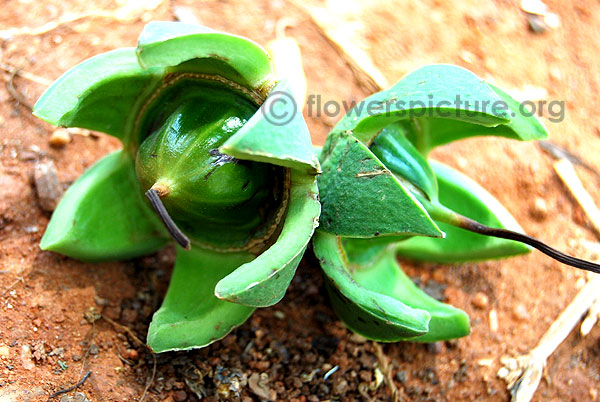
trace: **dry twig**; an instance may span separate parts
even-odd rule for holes
[[[388,87],[387,81],[381,72],[377,69],[372,61],[367,54],[346,41],[343,42],[333,36],[331,32],[326,28],[326,24],[316,15],[315,10],[303,4],[296,0],[288,0],[289,3],[293,5],[301,11],[308,17],[320,34],[334,49],[344,60],[351,69],[358,84],[370,93],[374,93]]]
[[[156,369],[157,363],[156,356],[153,352],[152,354],[153,358],[153,368],[152,373],[150,378],[147,382],[141,397],[140,398],[138,402],[142,402],[145,398],[148,391],[150,387],[154,381],[156,373]]]
[[[1,69],[11,74],[15,73],[14,74],[21,77],[31,81],[47,87],[47,86],[51,85],[52,81],[29,72],[23,70],[5,63],[0,63],[0,69]]]
[[[591,274],[591,278],[579,292],[573,300],[554,322],[540,340],[535,348],[525,355],[513,358],[504,356],[501,360],[503,366],[498,372],[498,376],[507,382],[507,386],[511,393],[513,402],[523,402],[531,400],[540,382],[547,359],[569,334],[592,304],[598,297],[597,290],[600,286],[600,275]]]
[[[7,89],[12,98],[16,100],[20,104],[24,106],[30,110],[33,110],[33,106],[26,98],[14,85],[14,78],[17,74],[18,70],[16,70],[11,73],[8,81],[7,82]]]
[[[499,377],[505,379],[512,396],[512,401],[519,402],[525,402],[531,400],[540,382],[547,359],[569,334],[588,310],[597,309],[600,303],[597,290],[600,286],[600,275],[588,273],[588,281],[572,301],[554,322],[540,340],[535,348],[528,353],[514,358],[505,356],[501,360],[503,366],[498,372]],[[565,159],[561,159],[555,163],[554,168],[593,223],[600,234],[600,214],[597,207],[590,196],[584,188],[571,163]],[[598,312],[584,322],[587,332],[598,318]],[[582,324],[582,334],[584,329]]]
[[[373,346],[375,350],[381,372],[383,373],[386,384],[391,393],[392,401],[396,402],[403,401],[407,400],[406,396],[401,390],[397,388],[393,380],[391,367],[388,358],[383,351],[383,349],[380,344],[376,342],[372,342]]]
[[[590,220],[597,233],[600,234],[600,211],[589,194],[584,188],[582,183],[576,173],[572,163],[565,159],[561,159],[554,163],[554,169],[583,209]]]
[[[134,340],[139,344],[147,348],[152,352],[147,345],[136,336],[134,332],[130,328],[119,323],[104,315],[101,315],[101,318],[105,320],[115,327],[120,329],[124,331]]]
[[[156,9],[165,0],[128,0],[120,7],[113,10],[94,10],[76,14],[72,13],[66,13],[57,19],[37,27],[32,28],[28,27],[14,27],[3,30],[0,30],[0,39],[8,39],[17,36],[35,36],[44,34],[53,30],[63,25],[91,18],[104,18],[113,19],[122,22],[131,22],[136,20],[141,17],[144,12]]]
[[[140,340],[130,328],[119,323],[115,321],[108,317],[101,315],[101,318],[105,320],[115,327],[120,329],[124,331],[134,340],[139,344],[143,346],[148,349],[151,353],[153,358],[153,366],[152,373],[150,378],[147,382],[144,390],[138,402],[142,402],[145,398],[149,389],[154,381],[156,374],[156,368],[157,362],[155,353],[150,349],[147,344]]]

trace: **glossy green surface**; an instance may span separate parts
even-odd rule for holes
[[[105,132],[120,138],[126,148],[102,159],[73,184],[55,211],[40,247],[85,260],[99,260],[129,258],[156,251],[170,240],[142,193],[161,179],[171,192],[163,200],[169,212],[183,231],[192,237],[192,251],[179,250],[172,280],[166,298],[150,326],[148,342],[154,351],[182,350],[205,346],[222,337],[246,320],[256,306],[272,305],[283,297],[317,224],[320,210],[315,177],[320,167],[310,141],[310,135],[294,98],[287,103],[275,102],[275,107],[259,107],[268,95],[279,96],[291,95],[288,83],[273,83],[270,59],[264,50],[250,40],[201,27],[169,22],[154,22],[147,25],[136,49],[121,49],[97,56],[70,70],[46,91],[35,106],[35,114],[53,124],[88,128]],[[269,119],[287,112],[292,119],[285,124]]]
[[[160,83],[160,73],[154,70],[144,70],[138,63],[134,48],[122,48],[98,55],[85,61],[66,72],[48,88],[36,103],[33,110],[34,115],[56,126],[77,127],[100,131],[118,137],[126,146],[130,141],[137,111],[142,107],[144,99],[151,94]]]
[[[446,234],[446,239],[435,239],[420,237],[414,237],[396,244],[396,252],[403,257],[418,260],[451,263],[506,257],[527,253],[531,249],[524,244],[513,241],[480,235],[442,222],[437,223]],[[502,206],[500,202],[474,181],[463,174],[438,162],[430,161],[437,177],[440,191],[440,202],[445,206],[461,214],[491,227],[504,228],[519,232],[524,232],[509,212]]]
[[[412,281],[402,270],[396,260],[393,245],[375,258],[360,264],[351,259],[349,265],[352,277],[360,286],[371,291],[380,293],[396,299],[413,308],[427,311],[431,317],[427,334],[412,339],[412,341],[427,342],[433,342],[461,337],[470,334],[469,319],[466,313],[450,305],[437,301],[415,285]],[[350,239],[343,243],[346,250],[351,247],[354,240]]]
[[[154,315],[148,331],[147,342],[154,352],[184,350],[206,346],[228,334],[232,329],[241,324],[251,315],[254,308],[221,300],[214,296],[214,288],[219,280],[253,258],[249,253],[219,253],[197,248],[187,251],[178,247],[176,262],[166,296],[160,308]]]
[[[302,108],[299,104],[300,100],[295,98],[288,81],[282,80],[275,87],[265,102],[254,116],[233,136],[221,147],[221,152],[241,159],[262,162],[270,162],[278,165],[300,170],[310,175],[314,175],[320,172],[319,162],[313,149],[309,132],[302,114]]]
[[[408,339],[409,335],[393,334],[393,327],[374,318],[367,304],[376,295],[389,298],[417,310],[396,310],[410,317],[411,311],[427,311],[430,317],[426,333],[411,338],[416,341],[431,342],[463,336],[469,333],[468,317],[460,310],[432,299],[415,286],[396,263],[396,253],[406,258],[449,263],[510,256],[527,252],[528,247],[516,242],[483,236],[442,223],[434,222],[437,234],[423,229],[444,206],[489,226],[521,231],[520,227],[496,199],[467,177],[434,161],[432,168],[425,157],[434,147],[464,138],[480,135],[494,135],[523,140],[539,139],[547,136],[546,131],[536,118],[521,113],[519,103],[499,89],[487,84],[472,73],[460,67],[445,65],[433,65],[421,68],[409,74],[391,88],[368,97],[342,119],[330,133],[320,154],[324,174],[318,179],[322,203],[321,226],[314,238],[314,248],[327,278],[327,283],[334,309],[347,326],[371,339],[381,340]]]
[[[145,27],[138,41],[137,53],[140,64],[143,68],[162,67],[172,68],[191,60],[200,60],[207,59],[218,60],[231,67],[235,73],[235,77],[224,73],[225,77],[258,92],[266,94],[272,78],[272,69],[270,57],[264,49],[254,42],[246,38],[231,34],[212,30],[203,26],[173,22],[150,22]]]
[[[162,201],[174,221],[194,240],[220,248],[243,247],[260,229],[260,225],[266,225],[269,217],[264,211],[270,208],[277,208],[281,194],[274,194],[272,189],[283,185],[284,175],[283,169],[264,163],[237,160],[219,152],[220,146],[239,130],[256,111],[256,107],[244,98],[232,94],[230,90],[205,86],[192,98],[185,99],[166,120],[164,124],[142,142],[136,158],[136,173],[144,192],[156,184],[169,188],[169,194],[163,197]]]
[[[41,249],[57,252],[79,260],[92,261],[127,259],[144,255],[155,251],[167,244],[169,236],[163,228],[161,223],[143,199],[135,175],[133,160],[124,151],[118,151],[104,157],[85,172],[65,193],[53,215],[40,243]]]
[[[380,131],[391,123],[401,121],[408,137],[422,154],[426,155],[437,146],[468,137],[483,135],[494,135],[523,140],[540,139],[547,137],[546,129],[533,117],[526,117],[519,113],[518,103],[505,93],[489,85],[471,72],[460,67],[440,64],[423,67],[407,75],[391,88],[368,97],[363,101],[361,110],[356,109],[348,113],[331,132],[351,132],[361,141],[370,144]]]
[[[436,177],[430,165],[406,137],[404,132],[398,124],[391,124],[382,130],[369,148],[380,161],[386,167],[413,193],[417,192],[422,194],[430,200],[438,200],[438,187]]]
[[[441,236],[442,234],[421,205],[401,183],[375,156],[366,146],[351,135],[341,134],[331,134],[320,155],[323,172],[318,178],[322,209],[320,230],[346,237],[369,237],[391,235],[419,234],[429,236]]]
[[[317,185],[315,177],[305,175],[297,171],[292,171],[289,207],[281,233],[273,245],[254,260],[244,265],[220,281],[217,285],[215,291],[216,296],[223,299],[251,306],[262,307],[273,305],[282,299],[318,223],[320,208]]]
[[[410,339],[427,334],[431,315],[425,310],[412,308],[396,298],[361,285],[353,277],[353,271],[356,267],[350,267],[339,237],[318,230],[313,239],[315,254],[319,260],[326,276],[326,280],[331,302],[336,313],[350,329],[370,339],[388,342]]]

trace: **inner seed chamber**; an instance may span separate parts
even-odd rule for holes
[[[193,244],[219,250],[245,250],[257,252],[269,245],[276,234],[287,198],[288,187],[286,169],[265,163],[240,160],[221,153],[218,149],[247,122],[259,108],[245,96],[220,83],[203,80],[185,79],[166,89],[144,111],[141,142],[136,155],[136,173],[144,192],[153,187],[157,190],[165,207],[175,223],[191,238]]]

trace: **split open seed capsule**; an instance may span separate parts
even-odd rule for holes
[[[462,174],[439,163],[429,161],[426,156],[436,146],[475,135],[494,135],[523,140],[545,138],[546,132],[536,118],[519,115],[518,104],[504,92],[487,84],[466,69],[448,65],[432,65],[420,69],[408,75],[391,88],[368,97],[345,116],[330,133],[320,155],[323,172],[318,181],[322,205],[321,225],[314,237],[314,249],[323,269],[334,309],[348,327],[368,338],[383,341],[409,340],[431,342],[463,336],[469,334],[469,319],[463,311],[435,300],[416,287],[402,271],[396,260],[398,255],[425,261],[457,262],[504,257],[529,251],[528,247],[513,241],[482,236],[448,224],[436,212],[440,210],[459,213],[490,226],[520,231],[520,227],[500,203],[482,188]]]
[[[226,335],[231,329],[245,321],[255,308],[275,304],[283,297],[318,222],[320,207],[315,179],[320,169],[307,129],[288,81],[274,78],[270,58],[264,49],[248,39],[193,25],[157,21],[146,25],[136,48],[119,49],[93,57],[65,73],[40,97],[33,114],[55,125],[99,130],[121,139],[124,148],[107,156],[88,169],[68,190],[53,215],[41,243],[41,248],[86,261],[126,259],[154,252],[175,238],[178,244],[176,264],[166,298],[151,322],[147,342],[156,352],[202,347]]]

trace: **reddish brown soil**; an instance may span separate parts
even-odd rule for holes
[[[77,136],[62,150],[49,147],[50,126],[32,117],[28,109],[17,104],[2,84],[0,98],[0,401],[44,401],[54,392],[77,382],[88,369],[92,376],[78,389],[92,401],[138,401],[153,371],[153,356],[121,329],[104,320],[90,321],[90,308],[127,327],[144,340],[147,325],[168,284],[173,255],[171,249],[134,261],[87,265],[37,248],[50,215],[40,210],[30,181],[35,160],[54,160],[62,183],[70,183],[97,159],[120,145],[104,134],[97,138]],[[576,153],[600,171],[600,126],[597,120],[600,61],[600,2],[580,1],[576,6],[553,0],[547,5],[562,18],[560,28],[538,35],[531,33],[517,1],[397,2],[379,0],[347,13],[334,18],[363,23],[347,28],[362,44],[390,83],[412,69],[434,61],[459,64],[507,88],[521,88],[528,84],[548,89],[548,98],[566,101],[566,120],[547,124],[552,140]],[[258,399],[246,383],[253,374],[264,372],[271,397],[281,400],[391,399],[385,384],[373,389],[375,368],[379,365],[376,346],[353,335],[333,316],[323,291],[317,265],[309,250],[285,299],[274,307],[257,311],[250,320],[223,340],[197,352],[158,355],[156,372],[145,401],[195,400],[204,392],[207,400],[236,399],[231,380],[239,377],[242,400]],[[403,263],[409,273],[431,287],[441,284],[447,301],[467,311],[472,319],[472,336],[434,346],[406,343],[383,345],[396,387],[411,400],[508,400],[505,384],[496,377],[501,357],[529,351],[577,291],[575,281],[585,275],[536,253],[501,261],[449,266]],[[323,99],[358,100],[368,94],[357,85],[352,73],[306,16],[284,1],[169,1],[130,23],[102,17],[70,22],[39,36],[22,35],[0,42],[0,60],[51,80],[91,55],[118,47],[133,46],[146,20],[173,20],[173,6],[189,5],[205,25],[250,37],[263,45],[275,36],[275,23],[283,16],[295,17],[295,26],[287,31],[301,43],[310,93],[321,94]],[[534,144],[486,138],[463,141],[437,150],[435,156],[474,177],[511,211],[527,232],[569,252],[583,254],[579,240],[597,240],[584,215],[553,172],[551,159]],[[595,400],[598,390],[600,352],[599,327],[584,338],[573,332],[549,360],[545,375],[535,396],[537,400]],[[87,11],[89,2],[78,0],[37,2],[5,0],[0,15],[0,29],[40,26],[66,13]],[[307,118],[316,143],[322,143],[335,118]],[[44,86],[16,76],[14,84],[31,103],[43,92]],[[597,178],[582,170],[578,171],[595,200],[600,198]],[[545,199],[549,214],[535,218],[534,197]],[[490,328],[489,312],[496,310],[500,327],[494,333]],[[489,303],[478,308],[473,302],[477,293],[487,294]],[[98,9],[115,9],[109,0],[96,2]],[[340,369],[324,381],[324,372],[337,365]],[[2,72],[2,81],[8,82],[10,74]]]

